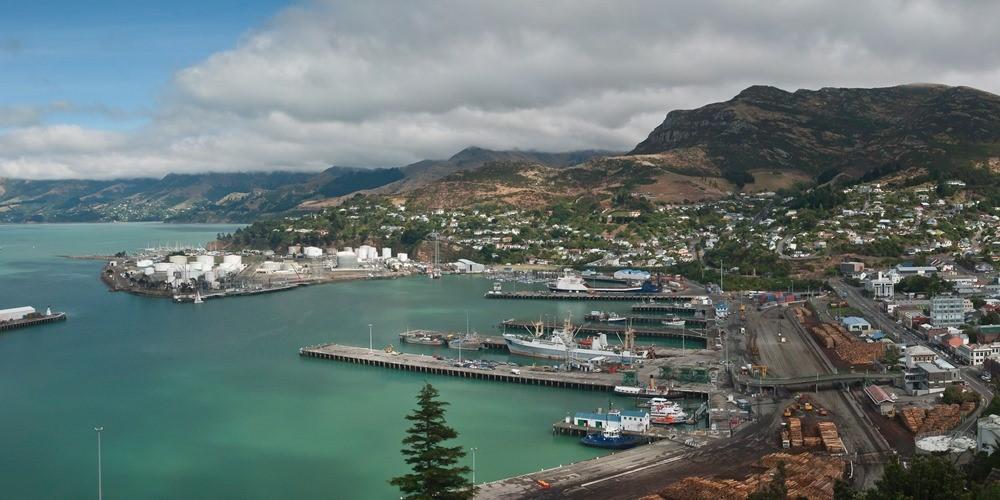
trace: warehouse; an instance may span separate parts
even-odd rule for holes
[[[19,307],[0,310],[0,322],[18,320],[22,319],[29,315],[33,314],[37,311],[32,307],[27,306],[23,307]]]

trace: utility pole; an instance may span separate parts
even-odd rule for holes
[[[97,445],[98,455],[98,478],[99,496],[98,500],[103,500],[103,491],[102,468],[102,459],[101,454],[102,442],[101,444],[102,431],[104,430],[103,425],[99,427],[95,427],[94,429],[97,433],[97,439],[98,447]]]

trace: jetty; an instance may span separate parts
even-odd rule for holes
[[[611,392],[621,380],[621,376],[605,373],[583,372],[548,371],[534,367],[499,367],[495,370],[488,370],[458,366],[438,357],[420,354],[394,352],[335,344],[322,345],[300,348],[299,352],[300,356],[345,362],[355,364],[428,374],[452,376],[470,379],[524,384],[564,388]]]
[[[636,313],[659,314],[669,314],[686,317],[702,315],[702,319],[709,316],[710,312],[714,310],[714,307],[710,305],[689,305],[689,303],[669,303],[645,302],[632,305],[631,310]]]
[[[682,328],[656,328],[639,326],[632,328],[637,337],[692,339],[707,340],[708,336],[704,331],[694,331]],[[627,325],[607,323],[595,324],[581,325],[576,333],[596,335],[602,333],[609,334],[624,334]],[[533,331],[537,322],[510,319],[502,322],[498,326],[505,328],[512,328],[516,330],[526,329]],[[563,323],[544,322],[543,327],[546,332],[563,327]]]
[[[26,318],[0,322],[0,332],[21,328],[63,321],[67,320],[67,315],[61,312],[35,317],[26,317]]]
[[[321,359],[361,365],[427,374],[458,377],[467,379],[594,391],[613,392],[615,387],[622,384],[622,374],[605,371],[569,371],[558,368],[551,364],[529,365],[498,365],[493,369],[471,366],[438,356],[373,349],[331,343],[299,348],[300,357]],[[710,383],[675,383],[668,388],[670,396],[706,398],[713,389]],[[649,359],[636,367],[638,379],[647,380],[651,374],[658,373],[662,364],[671,361],[667,359]]]
[[[680,302],[686,300],[691,300],[697,296],[684,296],[671,294],[657,293],[602,292],[581,293],[542,291],[514,291],[508,292],[495,290],[484,293],[484,297],[490,299],[553,300],[600,301],[616,301],[639,302],[651,300],[667,300]]]
[[[669,427],[655,426],[650,426],[647,430],[642,432],[626,430],[622,430],[622,434],[639,437],[642,443],[650,443],[661,440],[674,438],[680,434],[677,430]],[[592,433],[599,432],[603,429],[592,427],[583,426],[560,420],[552,424],[552,433],[557,434],[580,436],[584,436]]]

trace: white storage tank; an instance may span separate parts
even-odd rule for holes
[[[382,258],[384,259],[388,259],[392,258],[392,249],[389,247],[383,247],[382,250]]]
[[[187,264],[188,258],[184,255],[173,255],[168,258],[169,263],[181,265]]]
[[[225,255],[223,258],[223,263],[230,265],[234,265],[237,266],[242,265],[242,255]]]
[[[153,266],[153,261],[149,259],[143,259],[138,261],[137,260],[136,266],[140,268],[144,268],[148,267]]]
[[[408,254],[402,252],[397,254],[397,257],[400,262],[407,262],[408,260]]]
[[[150,266],[142,268],[143,274],[147,276],[151,276],[155,271],[154,267]]]
[[[200,255],[196,257],[196,261],[202,265],[202,269],[211,269],[215,264],[215,257],[211,255]]]
[[[216,273],[212,271],[208,271],[204,273],[202,277],[203,277],[204,281],[211,283],[216,281]]]
[[[309,246],[303,248],[303,253],[305,257],[310,258],[320,258],[323,254],[323,250],[317,247]]]
[[[172,263],[166,262],[162,262],[154,264],[154,270],[158,272],[170,272],[174,267]]]
[[[342,251],[337,253],[337,267],[343,269],[353,269],[358,267],[358,256],[352,252],[346,251]]]

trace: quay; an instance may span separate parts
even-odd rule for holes
[[[662,316],[648,315],[626,315],[624,323],[641,324],[662,325],[662,323],[666,318]],[[686,324],[694,325],[699,328],[705,328],[709,321],[703,317],[702,318],[694,317],[688,317],[678,316],[678,319],[683,319]],[[671,328],[676,330],[679,328]]]
[[[678,432],[667,427],[654,426],[650,426],[647,431],[642,432],[623,430],[622,434],[639,437],[642,442],[646,444],[674,437]],[[582,426],[571,423],[564,420],[556,421],[552,426],[552,430],[553,434],[569,435],[576,436],[584,436],[591,433],[599,432],[603,429],[592,427]]]
[[[707,333],[678,328],[666,328],[632,327],[636,337],[670,338],[707,340]],[[623,325],[611,324],[588,324],[579,327],[578,333],[589,334],[623,334],[627,327]],[[504,320],[499,326],[504,328],[525,329],[533,332],[536,322],[514,320]],[[547,332],[557,328],[563,328],[563,323],[546,322],[543,327]]]
[[[39,317],[29,318],[0,322],[0,332],[37,325],[62,321],[67,320],[67,314],[60,312]]]
[[[307,281],[289,284],[255,289],[239,289],[228,291],[223,291],[204,294],[200,296],[202,300],[206,300],[218,298],[258,295],[290,290],[302,286],[308,285]],[[175,302],[195,302],[197,294],[186,294],[182,295],[175,295],[173,298]]]
[[[573,293],[544,291],[524,291],[516,292],[488,291],[483,296],[489,299],[518,299],[541,300],[568,300],[591,301],[617,301],[640,302],[646,300],[668,300],[677,301],[690,300],[696,296],[684,296],[660,293],[636,293],[614,292]]]
[[[448,362],[428,355],[394,352],[334,344],[327,344],[316,346],[299,348],[300,356],[429,374],[453,376],[470,379],[514,383],[552,387],[611,392],[620,380],[620,376],[604,373],[582,372],[557,372],[540,370],[529,367],[517,367],[518,374],[509,369],[487,370],[455,366]]]

